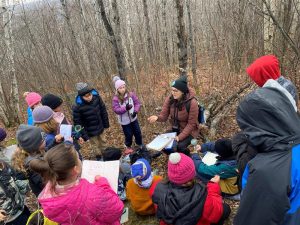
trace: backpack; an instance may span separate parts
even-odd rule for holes
[[[200,104],[199,100],[195,97],[192,98],[185,103],[185,106],[188,113],[189,113],[190,109],[191,100],[194,99],[197,101],[198,107],[198,121],[200,124],[204,124],[206,123],[205,112],[205,107],[201,104]]]

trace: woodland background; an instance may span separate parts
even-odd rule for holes
[[[299,68],[300,46],[300,0],[294,0],[90,0],[48,0],[28,1],[0,0],[0,119],[3,125],[11,131],[10,138],[14,138],[15,126],[26,121],[26,104],[22,96],[24,91],[34,91],[42,94],[51,93],[59,95],[64,99],[66,112],[69,116],[76,92],[75,82],[88,82],[98,89],[106,104],[110,114],[111,127],[108,131],[109,140],[112,145],[122,146],[122,132],[111,110],[111,98],[115,91],[112,81],[113,75],[118,74],[127,81],[130,90],[136,91],[143,105],[139,117],[145,142],[149,141],[155,133],[162,132],[165,127],[160,125],[149,125],[145,118],[159,111],[165,97],[170,94],[169,83],[181,75],[188,74],[190,86],[194,87],[200,100],[208,111],[207,126],[202,128],[202,141],[215,139],[219,137],[229,137],[236,131],[235,112],[238,101],[248,92],[255,87],[245,73],[245,68],[256,58],[265,54],[275,54],[280,60],[282,74],[293,81],[299,89],[300,85]]]

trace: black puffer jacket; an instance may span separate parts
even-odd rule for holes
[[[82,136],[84,140],[88,140],[91,137],[96,136],[102,133],[105,128],[109,128],[109,123],[108,114],[106,108],[106,107],[100,96],[96,90],[93,90],[92,93],[93,97],[91,102],[87,102],[83,100],[81,96],[77,96],[76,99],[76,104],[73,108],[73,117],[74,125],[80,125],[84,128],[82,132]]]

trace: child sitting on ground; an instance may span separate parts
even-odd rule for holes
[[[150,195],[150,189],[152,185],[154,185],[162,179],[162,177],[158,176],[152,174],[150,165],[148,161],[144,158],[140,158],[131,166],[131,170],[132,178],[127,183],[126,187],[127,199],[130,201],[133,211],[140,215],[151,215],[155,214],[155,208]]]
[[[43,209],[44,215],[51,220],[60,224],[71,225],[71,224],[82,225],[90,224],[97,225],[109,224],[114,225],[119,225],[121,216],[123,211],[123,203],[112,189],[109,184],[106,178],[98,176],[95,177],[95,183],[90,183],[84,179],[80,179],[80,177],[82,166],[77,153],[73,146],[74,145],[63,143],[54,147],[45,154],[44,159],[35,159],[30,165],[33,170],[40,173],[48,182],[38,199]]]
[[[210,224],[215,223],[219,225],[222,225],[228,217],[230,213],[230,208],[226,203],[222,203],[222,198],[220,194],[220,188],[218,184],[220,177],[215,175],[206,186],[194,180],[196,173],[194,164],[191,158],[182,153],[173,153],[169,155],[168,168],[168,176],[169,180],[165,182],[160,182],[155,186],[153,185],[150,190],[153,202],[157,205],[157,215],[161,225],[184,224],[211,225]]]
[[[237,178],[238,174],[237,169],[237,162],[234,154],[232,148],[232,143],[230,139],[219,139],[214,143],[204,144],[202,149],[199,144],[193,152],[191,152],[191,156],[194,162],[196,168],[197,176],[202,181],[207,182],[216,175],[219,175],[221,179],[219,184],[221,188],[222,193],[230,195],[234,195],[239,192],[237,182]],[[213,152],[218,154],[217,160],[216,164],[212,165],[207,165],[203,162],[198,153],[200,151],[205,154],[208,151]]]

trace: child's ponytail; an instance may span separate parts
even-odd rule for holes
[[[43,159],[35,159],[30,162],[30,168],[34,171],[41,174],[45,181],[49,181],[51,185],[51,190],[54,192],[57,182],[66,180],[70,177],[71,173],[71,169],[75,167],[78,163],[79,159],[77,153],[74,148],[73,145],[65,143],[61,143],[48,151],[45,155]]]

